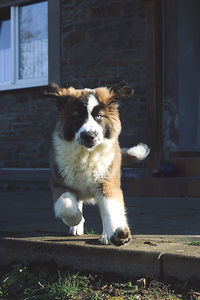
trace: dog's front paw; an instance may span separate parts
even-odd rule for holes
[[[101,243],[101,244],[106,245],[110,244],[110,242],[109,242],[107,234],[103,232],[100,237],[99,240]]]
[[[130,242],[132,238],[131,239],[131,234],[129,228],[127,227],[118,227],[115,231],[113,235],[110,238],[110,242],[116,246],[120,246]]]
[[[81,221],[82,217],[82,213],[78,207],[77,201],[75,195],[69,192],[66,192],[61,195],[55,203],[54,206],[55,215],[57,218],[61,218],[64,223],[69,226],[74,226],[78,225]]]
[[[146,158],[149,154],[150,152],[150,148],[145,144],[142,143],[138,144],[138,145],[128,149],[127,151],[128,155],[133,156],[135,156],[138,160],[142,160]]]

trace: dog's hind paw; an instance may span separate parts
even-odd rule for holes
[[[149,154],[150,152],[150,148],[145,144],[142,143],[138,144],[138,145],[128,149],[127,152],[127,154],[131,156],[135,156],[138,160],[142,160],[146,158]]]
[[[69,230],[69,234],[73,236],[79,236],[84,234],[84,226],[85,218],[84,220],[83,216],[81,221],[78,225],[74,226],[71,226]]]
[[[120,246],[130,242],[132,238],[131,239],[131,234],[129,228],[127,227],[118,227],[115,231],[113,235],[110,238],[110,242],[116,246]]]

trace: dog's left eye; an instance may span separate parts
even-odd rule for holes
[[[95,116],[95,120],[97,120],[98,121],[102,119],[102,115],[99,114]]]

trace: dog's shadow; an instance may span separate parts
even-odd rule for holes
[[[87,236],[84,238],[75,238],[77,237],[69,238],[68,237],[61,239],[45,239],[45,241],[55,243],[67,243],[75,245],[79,245],[82,244],[87,245],[102,246],[101,242],[100,241],[98,236],[93,237],[89,238]]]

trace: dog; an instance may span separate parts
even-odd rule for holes
[[[55,216],[63,221],[66,225],[70,226],[70,235],[82,235],[84,232],[84,218],[82,214],[83,203],[93,203],[98,204],[103,226],[103,232],[100,238],[101,244],[112,244],[118,246],[131,242],[131,233],[128,225],[122,191],[120,185],[121,155],[124,158],[131,155],[135,161],[144,159],[149,153],[148,145],[140,144],[127,150],[121,151],[118,140],[121,129],[118,107],[121,99],[129,97],[133,94],[133,90],[124,83],[122,83],[110,88],[106,87],[100,87],[93,89],[76,89],[72,87],[66,88],[62,88],[55,84],[51,84],[49,88],[44,93],[49,97],[56,98],[58,110],[58,115],[56,127],[52,137],[53,143],[51,158],[51,186],[54,203]]]

